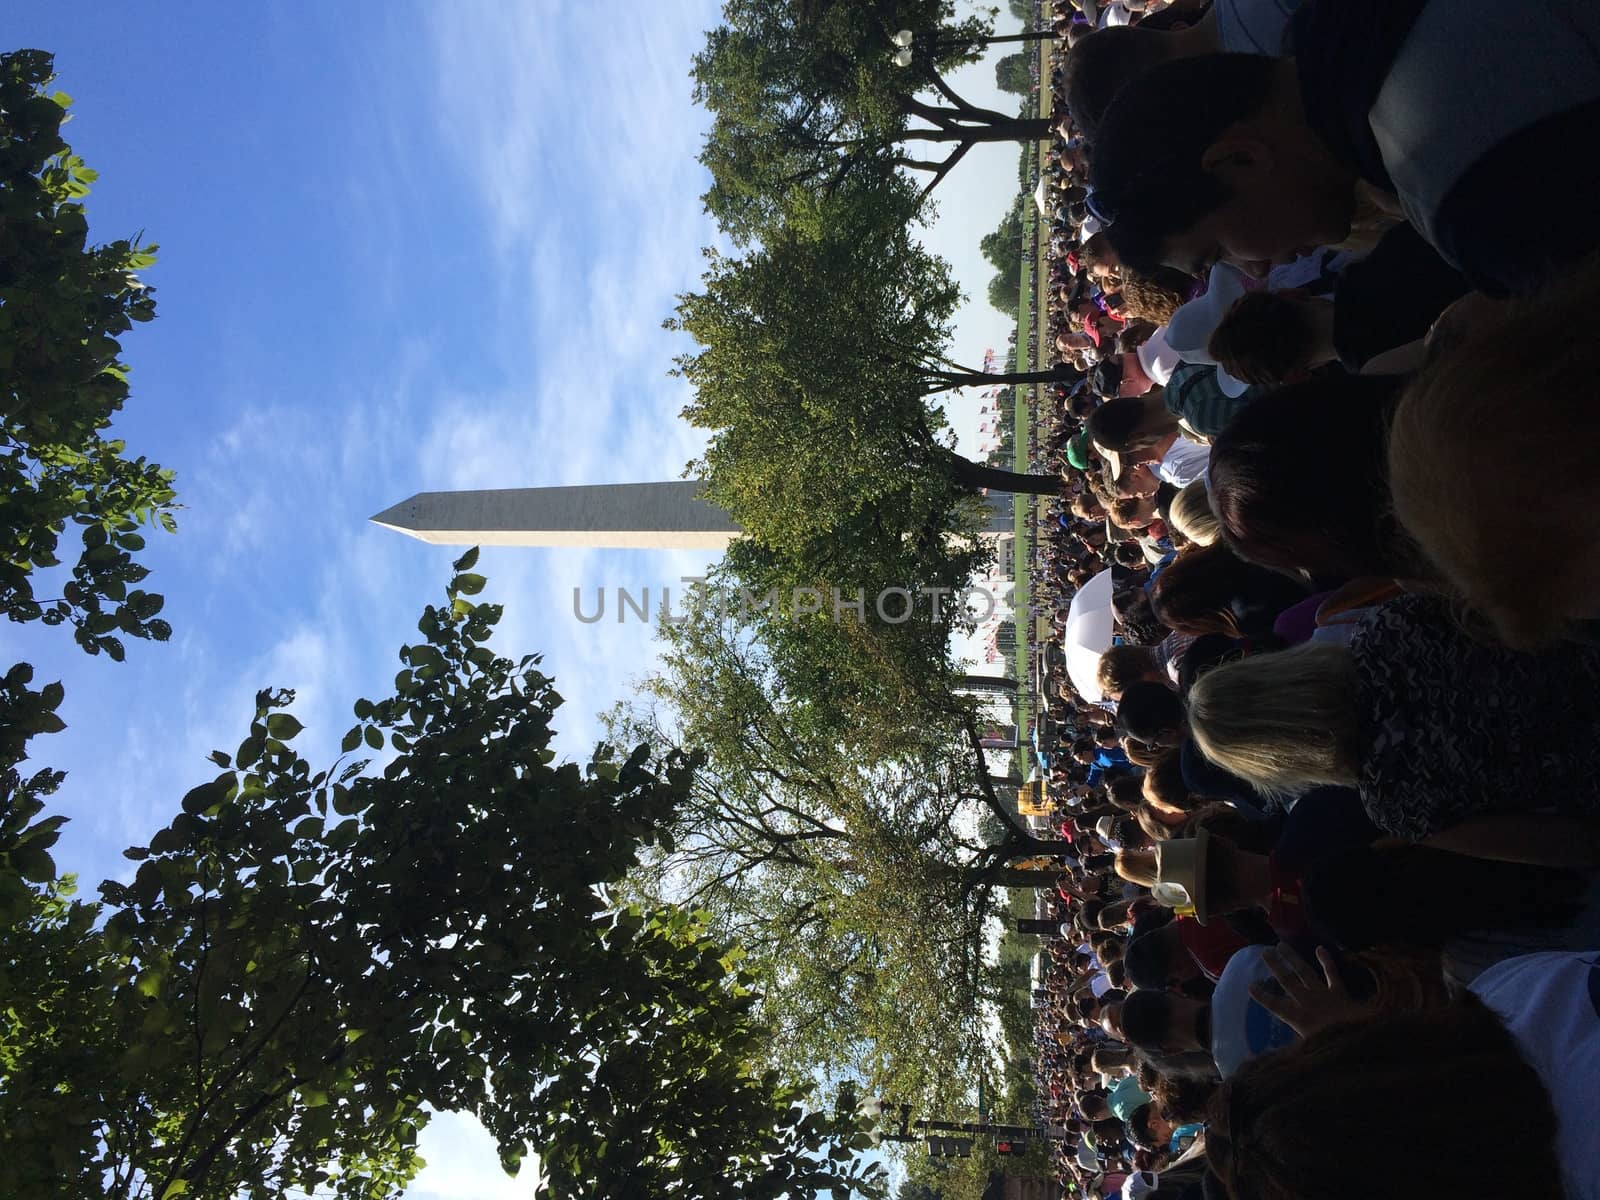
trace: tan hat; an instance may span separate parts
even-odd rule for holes
[[[1192,907],[1197,921],[1204,926],[1209,916],[1206,892],[1206,872],[1210,834],[1209,830],[1202,828],[1192,837],[1164,840],[1156,844],[1156,865],[1157,883],[1151,888],[1153,897],[1168,908]]]
[[[1110,478],[1114,482],[1119,479],[1124,469],[1124,465],[1120,457],[1120,452],[1108,449],[1096,441],[1092,443],[1094,450],[1106,461],[1110,469]]]

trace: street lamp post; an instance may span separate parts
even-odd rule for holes
[[[896,48],[890,59],[898,67],[910,67],[915,57],[913,47],[917,35],[911,30],[902,28],[891,36],[890,41]],[[977,44],[984,47],[996,44],[1053,39],[1055,35],[1052,29],[1046,28],[1013,35],[991,36],[975,40]],[[935,34],[929,49],[936,55],[939,51],[971,44],[968,40],[960,39],[940,41]]]

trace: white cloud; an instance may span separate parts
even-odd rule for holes
[[[418,1138],[418,1151],[427,1164],[406,1191],[413,1200],[527,1200],[537,1175],[537,1161],[532,1155],[525,1159],[517,1177],[507,1176],[500,1166],[495,1140],[474,1116],[464,1113],[435,1113]]]

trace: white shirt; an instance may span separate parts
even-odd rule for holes
[[[1146,341],[1139,346],[1135,353],[1141,367],[1152,382],[1159,386],[1166,386],[1175,368],[1182,360],[1180,353],[1170,345],[1167,339],[1167,325],[1162,325],[1155,330]]]
[[[1557,1147],[1568,1200],[1597,1200],[1600,1196],[1600,1067],[1600,952],[1549,952],[1508,959],[1485,970],[1469,985],[1471,990],[1502,1018],[1522,1053],[1549,1090],[1558,1125]]]
[[[1115,26],[1126,26],[1131,24],[1131,14],[1126,5],[1118,0],[1113,0],[1101,13],[1098,22],[1098,28],[1105,28]]]
[[[1179,488],[1201,478],[1207,469],[1211,448],[1189,440],[1180,435],[1154,468],[1154,473],[1158,478]]]

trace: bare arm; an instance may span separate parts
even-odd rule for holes
[[[1361,367],[1360,375],[1406,375],[1414,373],[1423,366],[1427,351],[1427,339],[1418,339],[1375,355]]]
[[[1531,813],[1492,813],[1467,819],[1424,840],[1424,845],[1469,856],[1501,861],[1569,868],[1591,868],[1600,866],[1600,819],[1557,814]]]

